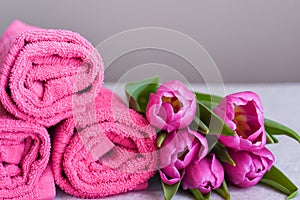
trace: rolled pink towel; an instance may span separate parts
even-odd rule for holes
[[[52,160],[52,165],[55,181],[58,186],[66,192],[77,197],[94,198],[109,196],[133,190],[139,190],[146,189],[148,185],[148,179],[153,175],[157,165],[156,138],[155,130],[148,124],[147,120],[133,110],[128,108],[118,96],[114,94],[108,89],[102,88],[101,91],[94,100],[94,104],[86,102],[81,104],[86,107],[72,118],[67,119],[56,126],[52,129],[53,136],[54,134]]]
[[[100,89],[103,81],[103,63],[97,51],[88,41],[78,34],[70,31],[60,30],[43,29],[30,26],[18,21],[14,21],[6,30],[0,40],[0,64],[1,68],[0,83],[0,99],[5,109],[16,117],[24,120],[36,122],[44,126],[49,127],[72,115],[72,96],[74,93],[83,94],[94,89]]]
[[[50,139],[46,129],[43,127],[19,120],[16,120],[1,116],[0,119],[0,199],[9,199],[30,200],[34,199],[41,200],[53,199],[55,196],[55,186],[50,163],[48,166],[50,151]]]

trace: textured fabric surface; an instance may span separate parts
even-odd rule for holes
[[[266,117],[282,123],[300,133],[300,114],[300,108],[299,104],[300,100],[300,83],[296,84],[231,84],[225,86],[225,91],[227,94],[241,91],[246,91],[251,90],[256,92],[261,97]],[[266,146],[275,154],[275,165],[281,170],[300,188],[300,161],[299,156],[300,148],[300,144],[291,139],[283,136],[279,136],[280,144],[270,145]],[[228,185],[231,192],[231,200],[256,200],[260,199],[267,200],[283,200],[287,197],[279,192],[271,189],[261,184],[259,184],[251,188],[243,189]],[[111,197],[103,198],[101,199],[110,200],[138,200],[142,199],[147,200],[163,200],[163,195],[160,181],[158,175],[151,179],[150,178],[148,190],[131,192]],[[192,200],[193,198],[190,193],[180,190],[177,195],[172,199],[176,200]],[[117,94],[124,94],[124,84],[117,83],[119,84],[105,84],[105,86],[115,90]],[[58,189],[56,199],[63,200],[73,200],[80,199],[69,195]],[[193,90],[201,92],[209,92],[204,84],[192,84]],[[220,91],[214,93],[217,94],[222,95],[221,88],[219,85],[210,85],[210,92],[215,91]],[[222,198],[215,193],[212,193],[211,200],[222,200]],[[299,193],[294,199],[296,200],[300,199]]]
[[[47,130],[43,127],[19,120],[15,120],[8,117],[1,116],[0,119],[0,199],[35,199],[42,200],[53,199],[55,196],[55,188],[53,176],[50,163],[48,165],[50,154],[50,139]]]
[[[73,118],[68,119],[55,126],[51,131],[54,137],[53,142],[52,165],[55,181],[61,189],[70,194],[79,197],[92,198],[109,196],[133,190],[139,190],[146,189],[148,185],[147,181],[153,175],[157,165],[156,139],[156,135],[155,131],[141,115],[130,109],[124,104],[120,97],[114,94],[108,89],[103,88],[94,101],[96,103],[88,102],[81,103],[85,107],[80,109],[82,112],[77,111]],[[83,101],[80,97],[78,101]]]
[[[18,21],[14,21],[6,30],[0,40],[0,64],[1,68],[0,85],[0,99],[4,107],[12,114],[16,117],[24,120],[33,121],[47,127],[54,125],[72,115],[72,94],[77,93],[84,93],[90,90],[92,84],[100,89],[103,81],[103,74],[104,68],[99,54],[88,41],[78,34],[70,31],[62,30],[50,30],[42,29],[30,26]]]

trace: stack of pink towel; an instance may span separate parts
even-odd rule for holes
[[[53,176],[50,163],[49,164],[50,150],[50,139],[46,128],[19,120],[14,119],[5,112],[1,106],[0,126],[0,198],[3,199],[53,199],[55,196],[55,188]]]
[[[89,42],[78,34],[70,31],[60,30],[48,30],[30,26],[16,20],[7,29],[0,40],[0,169],[0,199],[52,199],[56,196],[54,182],[62,189],[69,194],[80,197],[91,198],[109,196],[133,190],[146,189],[148,180],[154,173],[157,163],[156,147],[155,143],[156,137],[155,131],[142,116],[127,107],[118,96],[106,89],[101,88],[104,77],[104,67],[99,54]],[[50,137],[54,138],[50,157]]]
[[[72,95],[77,92],[85,91],[93,86],[101,86],[103,81],[103,65],[100,56],[91,44],[79,34],[63,30],[50,30],[42,29],[30,26],[18,21],[14,21],[7,29],[4,33],[0,41],[0,47],[1,57],[0,64],[1,68],[0,81],[0,99],[4,107],[16,117],[25,120],[38,123],[47,127],[53,126],[62,120],[72,116]]]

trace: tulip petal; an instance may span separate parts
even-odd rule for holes
[[[163,168],[173,163],[177,160],[177,154],[179,150],[180,152],[180,147],[177,147],[178,144],[177,139],[177,133],[175,132],[170,132],[172,133],[168,133],[164,141],[160,150],[160,168]]]
[[[231,129],[235,131],[234,137],[223,136],[221,135],[219,139],[225,146],[238,150],[246,150],[250,151],[257,150],[264,148],[266,141],[266,133],[264,127],[264,118],[262,104],[257,94],[250,92],[246,91],[232,94],[226,96],[214,110],[215,113],[224,120],[224,121]]]
[[[169,185],[173,185],[179,182],[182,178],[184,174],[184,170],[180,173],[177,169],[173,164],[170,165],[160,170],[159,171],[161,179],[163,182]]]
[[[224,171],[223,167],[220,162],[219,162],[214,154],[211,154],[212,158],[211,171],[214,176],[215,180],[214,185],[213,184],[214,188],[213,189],[219,188],[221,185],[224,179]]]
[[[250,169],[252,162],[250,155],[243,151],[237,151],[229,150],[229,152],[232,158],[236,164],[236,166],[233,166],[229,164],[225,163],[223,164],[228,180],[232,183],[236,185],[239,185],[244,182],[246,178],[246,174],[250,171]]]
[[[160,97],[155,94],[151,93],[149,99],[149,101],[147,105],[146,111],[146,115],[147,119],[151,125],[155,126],[155,127],[160,129],[163,130],[166,125],[165,122],[158,113],[160,112],[161,104],[162,103]]]
[[[199,188],[200,184],[199,177],[201,172],[196,162],[192,162],[186,169],[186,173],[184,177],[183,176],[182,185],[184,190],[191,189]]]

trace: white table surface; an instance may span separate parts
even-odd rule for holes
[[[300,133],[300,83],[288,83],[284,84],[235,84],[225,85],[227,94],[240,91],[251,90],[257,92],[261,97],[265,111],[265,116],[269,118],[284,124]],[[300,144],[289,138],[282,136],[278,136],[279,142],[278,144],[268,145],[268,147],[274,154],[276,158],[275,165],[281,170],[299,187],[300,185]],[[253,187],[246,189],[237,188],[233,186],[229,186],[232,200],[256,200],[260,199],[265,200],[276,200],[285,199],[285,195],[259,184]],[[127,200],[142,199],[144,200],[163,199],[163,195],[160,182],[158,176],[151,179],[149,188],[144,191],[132,192],[102,199],[113,200]],[[185,200],[192,199],[194,197],[187,192],[179,191],[173,199],[176,200]],[[68,195],[59,189],[57,189],[57,194],[56,199],[72,200],[79,199]],[[105,86],[117,92],[118,94],[123,95],[123,87],[119,86],[115,90],[113,84],[106,84]],[[199,84],[192,86],[200,92],[205,92],[207,91],[204,86]],[[212,200],[221,200],[223,199],[214,193],[210,196]],[[295,199],[300,199],[300,194],[294,198]]]

